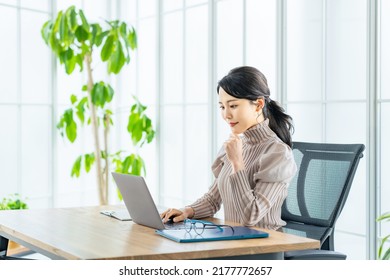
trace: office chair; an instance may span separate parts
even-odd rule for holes
[[[282,218],[287,224],[283,229],[284,232],[307,237],[319,240],[321,245],[320,250],[306,250],[285,252],[285,259],[291,260],[328,259],[346,259],[347,255],[334,251],[334,234],[335,224],[346,202],[359,161],[363,156],[363,152],[366,147],[362,144],[329,144],[315,143],[293,142],[293,153],[298,168],[297,173],[291,182],[288,191],[288,195],[282,207]]]

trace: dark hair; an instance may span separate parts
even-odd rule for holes
[[[291,134],[294,129],[291,116],[287,115],[279,103],[271,99],[266,77],[256,68],[248,66],[233,68],[229,73],[218,82],[217,91],[218,94],[220,86],[227,93],[235,98],[244,99],[255,101],[260,98],[264,98],[265,104],[263,111],[264,117],[269,119],[269,126],[283,142],[292,147],[292,143]]]

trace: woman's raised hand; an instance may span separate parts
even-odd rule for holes
[[[245,168],[244,164],[242,152],[242,139],[236,134],[231,134],[229,139],[225,141],[224,146],[228,160],[230,161],[233,167],[233,171],[236,172]]]

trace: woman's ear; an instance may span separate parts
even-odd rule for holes
[[[256,111],[261,111],[263,108],[265,104],[264,98],[260,98],[256,100],[257,106]]]

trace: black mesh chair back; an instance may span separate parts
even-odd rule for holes
[[[363,157],[364,144],[331,144],[315,143],[293,142],[293,151],[298,170],[296,175],[290,184],[288,192],[288,196],[282,207],[282,219],[288,223],[284,228],[285,232],[291,233],[315,239],[320,240],[321,244],[321,249],[330,250],[334,250],[333,233],[336,221],[340,214],[346,202],[359,161]]]

